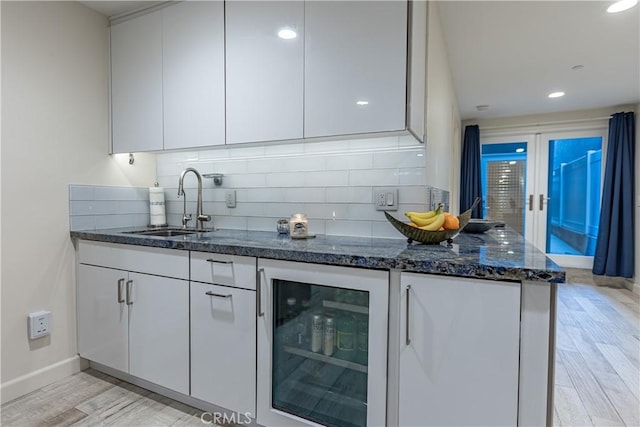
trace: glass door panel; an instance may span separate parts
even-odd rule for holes
[[[525,194],[527,142],[506,143],[483,144],[481,165],[482,177],[482,188],[484,196],[484,218],[504,222],[523,236],[525,232],[525,211],[526,201]]]
[[[272,407],[279,410],[329,426],[365,426],[367,421],[368,359],[369,316],[369,292],[274,279],[273,284],[273,311],[274,315],[273,330],[274,344],[272,348]]]
[[[548,193],[546,245],[546,252],[552,254],[594,256],[600,210],[602,163],[602,137],[597,137],[585,138],[557,139],[549,140],[548,161]]]

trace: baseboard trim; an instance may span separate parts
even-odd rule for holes
[[[30,373],[4,383],[0,384],[0,402],[3,404],[43,387],[68,376],[69,376],[81,371],[81,359],[78,355],[72,357],[42,368]]]
[[[633,283],[631,291],[636,294],[640,294],[640,284],[636,282],[637,283]]]

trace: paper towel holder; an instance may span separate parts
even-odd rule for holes
[[[224,175],[220,173],[210,173],[208,174],[203,174],[202,176],[205,178],[209,178],[213,179],[215,185],[218,186],[222,185],[223,181],[223,177]]]

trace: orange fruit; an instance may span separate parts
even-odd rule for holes
[[[445,220],[443,226],[444,230],[456,230],[460,227],[459,220],[456,216],[449,214],[450,215],[445,215]]]

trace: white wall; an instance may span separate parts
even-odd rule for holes
[[[460,120],[448,55],[441,26],[439,9],[437,2],[429,2],[428,21],[427,74],[427,102],[426,121],[427,125],[426,158],[425,172],[427,184],[451,192],[451,212],[458,212],[459,194],[458,190],[461,136],[460,129]]]
[[[129,166],[126,157],[108,156],[108,44],[107,19],[76,2],[3,2],[1,6],[2,76],[2,110],[1,199],[2,213],[1,366],[2,402],[6,401],[65,375],[77,368],[75,326],[74,250],[69,236],[68,184],[127,185],[148,186],[155,178],[155,156],[138,155],[134,166]],[[53,312],[53,331],[51,336],[30,342],[27,338],[26,317],[28,312],[45,309]]]

